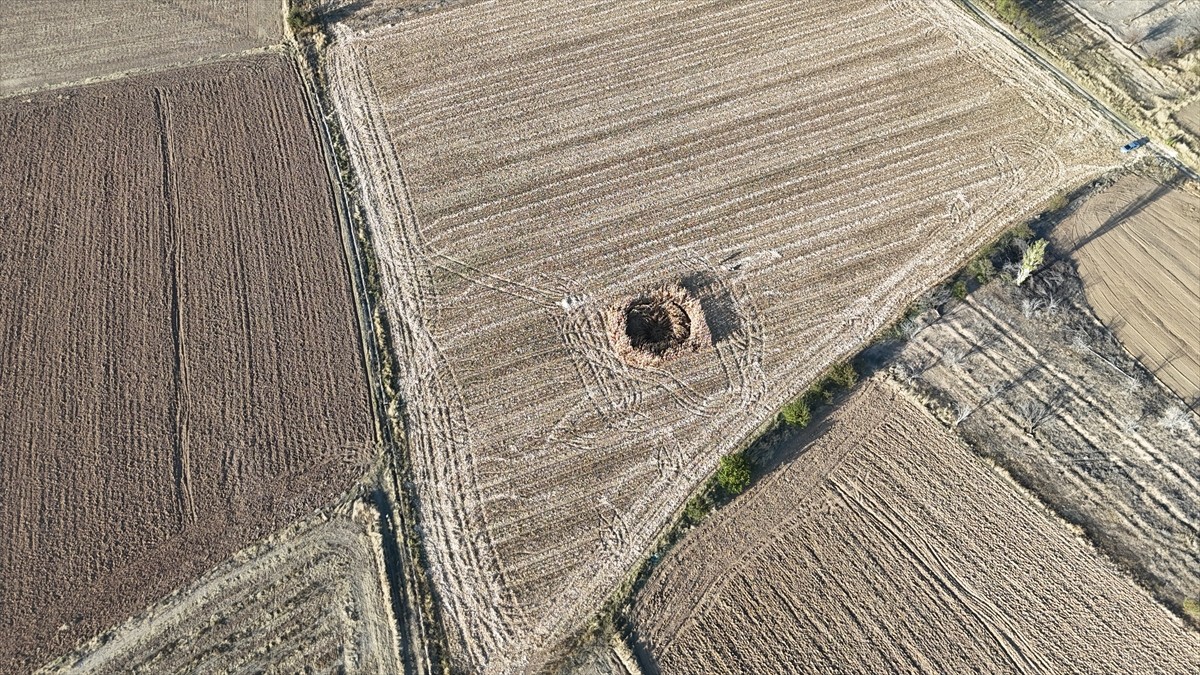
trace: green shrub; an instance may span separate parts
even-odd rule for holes
[[[317,16],[315,11],[305,3],[296,3],[289,7],[287,15],[287,22],[292,32],[298,35],[302,34],[314,28],[317,20]]]
[[[1008,245],[1017,240],[1027,241],[1034,236],[1033,230],[1028,223],[1021,223],[1005,232],[1000,239],[1000,246]]]
[[[711,510],[711,503],[702,497],[698,496],[689,501],[685,507],[683,516],[685,521],[692,525],[699,524]]]
[[[1038,239],[1028,245],[1023,255],[1019,269],[1014,281],[1016,285],[1020,285],[1042,266],[1047,246],[1047,241],[1043,239]]]
[[[1183,599],[1182,607],[1185,613],[1194,621],[1200,625],[1200,599],[1190,598]]]
[[[718,484],[727,495],[734,496],[740,494],[748,487],[751,479],[750,465],[744,453],[736,453],[725,456],[721,460],[716,475],[716,479]]]
[[[996,12],[1003,18],[1015,26],[1021,27],[1029,22],[1029,13],[1021,4],[1019,0],[995,0],[995,6]]]
[[[986,284],[994,278],[996,273],[995,267],[990,258],[986,256],[981,256],[971,261],[967,269],[968,273],[972,275],[980,284]]]
[[[958,279],[952,286],[952,294],[955,299],[962,300],[966,298],[968,290],[966,282]]]
[[[803,396],[784,406],[781,412],[781,418],[787,425],[803,428],[807,426],[811,420],[811,411],[806,397]]]
[[[845,389],[850,389],[856,384],[858,376],[852,364],[847,362],[834,365],[830,370],[828,376],[829,381]]]

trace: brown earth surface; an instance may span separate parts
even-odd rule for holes
[[[327,68],[379,257],[384,299],[397,340],[399,375],[432,574],[458,668],[499,672],[537,668],[587,619],[715,464],[831,363],[856,350],[924,289],[964,262],[969,253],[1060,191],[1117,164],[1118,136],[1007,43],[948,3],[871,0],[831,3],[654,1],[610,3],[539,0],[458,5],[391,24],[334,24]],[[714,345],[657,365],[631,365],[616,356],[604,322],[608,307],[666,284],[679,284],[700,300]]]
[[[17,672],[38,665],[176,589],[238,549],[325,503],[359,476],[374,453],[372,422],[349,281],[326,171],[294,64],[278,56],[260,56],[0,102],[0,129],[8,147],[0,156],[0,327],[0,449],[0,672]]]
[[[0,21],[0,96],[22,91],[186,63],[283,42],[283,13],[281,0],[180,0],[149,2],[145,0],[90,0],[86,3],[57,0],[22,0],[5,5]]]
[[[995,461],[1065,519],[1081,527],[1095,544],[1161,599],[1186,615],[1191,602],[1200,601],[1200,426],[1178,397],[1160,385],[1092,314],[1083,300],[1082,283],[1065,261],[1036,273],[1024,287],[997,280],[958,303],[951,302],[941,318],[921,330],[900,350],[894,371],[900,379],[930,399],[978,453]],[[1200,614],[1192,617],[1200,627]]]
[[[782,451],[783,463],[741,497],[706,520],[665,557],[637,597],[634,609],[635,635],[663,673],[884,672],[1195,672],[1200,666],[1200,635],[1190,630],[1007,477],[975,456],[945,427],[889,383],[870,380],[822,422]]]
[[[326,511],[234,556],[233,560],[78,651],[42,668],[41,672],[131,673],[328,672],[353,673],[398,673],[403,671],[396,649],[396,639],[380,549],[379,514],[367,501],[358,500]]]
[[[1200,186],[1181,190],[1138,175],[1126,175],[1099,194],[1089,198],[1053,232],[1054,243],[1076,260],[1089,303],[1104,323],[1112,327],[1124,345],[1150,370],[1185,401],[1200,401]]]
[[[1176,113],[1175,117],[1179,124],[1196,137],[1200,139],[1200,98],[1184,107]]]

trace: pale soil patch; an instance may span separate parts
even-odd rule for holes
[[[1130,42],[1140,42],[1150,54],[1171,46],[1176,38],[1188,38],[1200,35],[1200,0],[1067,0],[1096,20],[1106,25],[1119,36]]]
[[[559,670],[562,675],[643,675],[633,653],[620,637],[614,635],[609,642],[600,642],[572,654]]]
[[[300,672],[391,673],[402,672],[380,549],[379,512],[366,501],[358,499],[325,512],[240,553],[212,573],[68,656],[44,667],[42,673],[84,671],[91,673]]]
[[[465,670],[507,671],[538,667],[594,611],[720,456],[732,450],[831,363],[856,350],[922,290],[963,263],[971,251],[1060,191],[1116,164],[1119,137],[995,34],[966,19],[948,2],[853,1],[840,3],[647,1],[611,4],[540,0],[463,5],[367,30],[337,25],[327,65],[378,252],[385,301],[398,341],[399,376],[430,563],[457,664]],[[631,366],[613,353],[603,315],[615,302],[675,283],[699,298],[714,346],[655,365]]]
[[[819,426],[799,438],[782,465],[691,533],[663,560],[637,598],[633,614],[637,636],[663,673],[882,672],[1193,672],[1200,667],[1200,639],[1011,480],[973,455],[952,433],[887,382],[869,381]]]
[[[1179,396],[1188,401],[1200,399],[1200,195],[1191,191],[1168,187],[1148,178],[1129,174],[1087,201],[1052,233],[1056,245],[1065,250],[1071,250],[1085,284],[1088,301],[1102,321],[1110,326],[1129,350]]]
[[[1176,115],[1176,120],[1193,135],[1200,138],[1200,98],[1194,102],[1181,109]]]
[[[1080,302],[1081,284],[1065,262],[1038,273],[1021,289],[1002,281],[994,282],[949,309],[942,318],[919,332],[901,351],[895,372],[937,404],[979,454],[995,460],[1064,518],[1081,526],[1098,547],[1129,570],[1161,599],[1178,609],[1186,600],[1200,598],[1200,493],[1200,428],[1176,396],[1162,387],[1128,355],[1116,338]]]
[[[283,39],[281,0],[187,0],[168,2],[149,2],[145,0],[102,0],[83,3],[58,0],[22,0],[5,4],[0,19],[0,96],[15,92],[94,79],[131,71],[156,69],[280,43]]]

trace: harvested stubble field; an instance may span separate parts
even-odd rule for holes
[[[130,673],[329,672],[352,673],[402,673],[382,560],[378,511],[367,501],[355,500],[324,512],[236,555],[218,569],[76,652],[44,667],[41,672]]]
[[[1200,638],[1005,475],[972,454],[955,435],[891,383],[872,378],[826,419],[780,450],[780,465],[741,497],[706,520],[665,557],[636,598],[632,617],[639,645],[663,673],[883,672],[1195,672],[1200,666]]]
[[[1122,177],[1099,194],[1090,197],[1052,233],[1055,244],[1077,261],[1088,301],[1100,319],[1113,330],[1130,352],[1185,401],[1200,401],[1200,185],[1175,188],[1143,176],[1131,174]]]
[[[277,44],[283,41],[281,0],[174,0],[170,2],[148,2],[144,0],[92,0],[82,3],[59,0],[22,0],[5,4],[0,21],[0,96],[45,87],[114,76],[122,73],[166,67]]]
[[[1009,10],[995,12],[1010,22],[1015,21],[1022,38],[1044,52],[1077,83],[1088,90],[1128,121],[1164,145],[1170,144],[1172,156],[1195,169],[1200,158],[1200,137],[1193,137],[1180,119],[1181,112],[1200,92],[1200,51],[1193,50],[1181,57],[1176,52],[1176,40],[1185,40],[1186,33],[1200,31],[1200,27],[1188,23],[1188,17],[1200,8],[1200,3],[1193,0],[1164,2],[1157,0],[1099,1],[1069,0],[982,0],[994,10],[1000,5],[1019,6],[1022,11],[1018,16]],[[1107,24],[1101,15],[1109,12],[1122,13],[1140,4],[1141,20],[1121,27]]]
[[[864,0],[832,3],[655,1],[613,3],[538,1],[465,4],[385,26],[354,20],[335,25],[327,63],[332,92],[346,132],[382,271],[384,300],[397,336],[398,362],[431,569],[459,668],[494,671],[536,669],[596,609],[698,483],[718,462],[829,364],[857,349],[920,291],[963,262],[972,250],[1051,196],[1113,164],[1117,136],[993,34],[964,18],[947,2]],[[656,288],[677,284],[700,301],[713,343],[660,362],[621,359],[609,341],[606,311]]]
[[[359,476],[374,453],[374,432],[350,286],[326,171],[295,66],[281,57],[262,56],[0,102],[0,129],[8,147],[0,156],[0,327],[0,449],[0,673],[35,667],[181,586],[242,547],[321,505]]]
[[[929,400],[979,453],[996,461],[1064,518],[1080,526],[1097,545],[1163,600],[1178,608],[1188,599],[1200,599],[1200,469],[1200,426],[1178,398],[1152,378],[1094,316],[1082,299],[1081,283],[1069,265],[1062,261],[1035,275],[1024,287],[996,281],[952,307],[939,319],[916,334],[899,352],[895,373]]]

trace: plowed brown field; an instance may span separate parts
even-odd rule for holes
[[[237,550],[342,492],[372,455],[373,431],[352,298],[326,172],[294,65],[273,55],[0,102],[0,135],[7,140],[0,162],[0,374],[0,672],[20,672],[129,616]]]
[[[922,290],[961,264],[974,249],[1057,192],[1115,164],[1117,136],[999,38],[971,22],[947,1],[751,2],[530,0],[462,5],[391,24],[352,21],[335,27],[328,70],[380,259],[384,297],[399,343],[398,361],[430,562],[459,668],[497,672],[537,667],[597,607],[721,455],[731,450],[829,364],[856,350]],[[664,285],[683,287],[700,299],[714,344],[656,363],[624,360],[614,352],[604,318],[610,307]]]
[[[281,0],[179,0],[151,2],[144,0],[90,0],[86,3],[57,0],[22,0],[5,4],[0,21],[0,96],[24,90],[107,77],[131,71],[161,68],[280,43],[283,38]]]
[[[639,595],[635,607],[636,633],[663,673],[884,672],[1195,672],[1200,666],[1200,639],[1020,488],[977,458],[927,412],[886,383],[870,381],[818,428],[811,430],[778,469],[692,532],[665,558]]]
[[[247,672],[327,672],[376,674],[402,672],[384,575],[378,528],[379,514],[367,501],[357,501],[337,506],[235,555],[231,560],[185,589],[70,655],[41,669],[46,672],[130,673],[177,674]]]

